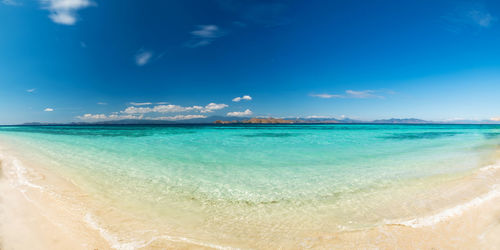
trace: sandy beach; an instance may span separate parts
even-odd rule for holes
[[[225,248],[294,249],[350,249],[354,248],[375,249],[498,249],[500,229],[500,190],[496,189],[496,181],[500,180],[500,168],[496,165],[490,165],[458,179],[445,184],[432,192],[440,193],[455,189],[455,192],[448,192],[447,200],[452,202],[448,204],[442,201],[436,195],[436,206],[426,208],[413,218],[402,218],[396,221],[387,221],[381,225],[360,230],[349,230],[338,232],[321,231],[309,232],[295,232],[295,241],[281,234],[267,235],[265,239],[257,239],[261,236],[258,231],[250,232],[256,237],[256,241],[250,242],[242,241],[236,237],[233,242],[218,242],[214,239],[205,238],[199,241],[194,234],[188,237],[176,236],[156,236],[146,233],[136,234],[134,240],[106,228],[119,228],[121,223],[132,231],[146,226],[128,213],[110,212],[115,218],[110,219],[117,225],[100,225],[88,211],[98,208],[98,201],[91,200],[87,194],[72,182],[28,160],[22,162],[16,157],[21,157],[14,148],[2,144],[2,173],[0,181],[1,196],[1,249],[150,249],[173,248],[182,249]]]

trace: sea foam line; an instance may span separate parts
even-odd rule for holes
[[[462,215],[465,211],[478,206],[485,202],[489,201],[495,198],[500,197],[500,185],[493,185],[490,191],[485,194],[475,198],[467,202],[445,210],[433,215],[409,220],[400,222],[388,222],[384,224],[391,224],[408,226],[413,228],[417,228],[435,225],[441,222],[448,220],[453,217]],[[496,170],[500,169],[500,163],[496,163],[494,164],[488,165],[479,169],[480,172],[487,172]]]
[[[94,217],[89,212],[85,216],[84,221],[92,228],[98,231],[103,238],[109,243],[112,248],[120,250],[132,250],[145,247],[157,240],[162,239],[174,242],[182,242],[215,249],[228,250],[239,249],[236,248],[207,243],[184,237],[177,237],[165,235],[161,236],[157,236],[148,241],[134,241],[125,243],[121,243],[119,238],[100,226],[93,218]],[[18,159],[10,157],[0,154],[0,164],[3,166],[7,166],[11,167],[9,172],[15,176],[15,185],[38,189],[40,191],[44,191],[44,187],[33,183],[26,177],[28,170]],[[20,189],[21,192],[28,201],[34,203],[26,194],[26,190]]]
[[[0,158],[1,162],[0,163],[4,166],[12,166],[12,168],[10,172],[14,174],[17,178],[16,179],[18,185],[20,185],[38,189],[43,190],[44,188],[29,181],[26,175],[28,173],[28,169],[25,167],[23,165],[20,161],[16,159],[12,159],[11,157],[7,157],[2,154],[0,154]],[[8,164],[10,165],[5,165]]]
[[[480,171],[487,171],[500,169],[500,163],[496,163],[496,164],[487,165],[487,166],[480,168]]]
[[[93,229],[97,230],[104,239],[109,243],[112,248],[119,250],[132,250],[145,247],[149,245],[156,240],[163,239],[174,242],[181,242],[215,249],[226,250],[235,250],[239,248],[236,248],[225,246],[216,245],[216,244],[207,243],[184,237],[178,237],[165,235],[159,236],[154,237],[148,241],[133,241],[125,243],[121,243],[119,238],[115,235],[110,232],[99,225],[91,214],[87,213],[84,219],[86,223],[90,225]]]
[[[431,226],[450,219],[450,218],[462,215],[465,211],[478,206],[485,202],[489,201],[495,198],[500,197],[500,189],[498,185],[494,185],[492,190],[485,194],[481,196],[475,198],[467,202],[445,210],[433,215],[395,223],[386,223],[388,224],[405,225],[414,228],[418,228],[422,227]]]

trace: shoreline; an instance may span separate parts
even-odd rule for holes
[[[18,158],[12,158],[0,148],[1,173],[0,186],[2,193],[2,228],[0,242],[5,248],[28,249],[32,243],[45,249],[86,249],[90,248],[105,249],[133,249],[155,247],[167,247],[190,248],[195,247],[225,249],[234,249],[231,245],[210,243],[190,237],[172,236],[161,234],[133,240],[125,239],[107,229],[107,225],[101,225],[89,211],[83,211],[78,206],[89,197],[73,183],[41,167],[28,163],[29,167],[22,165]],[[397,244],[403,248],[412,248],[417,245],[424,247],[440,247],[465,246],[487,248],[495,239],[494,235],[500,232],[500,225],[495,219],[500,213],[500,196],[500,191],[494,187],[490,191],[481,193],[477,196],[450,207],[443,206],[429,214],[421,214],[415,218],[387,221],[380,225],[365,229],[323,233],[319,232],[297,233],[303,236],[303,242],[279,242],[274,246],[295,248],[299,245],[310,245],[316,248],[336,248],[362,246],[390,247]],[[485,178],[500,180],[500,165],[493,164],[480,168],[457,182],[470,184],[473,189],[473,182],[481,183]],[[78,200],[75,208],[75,200],[65,200],[56,192],[77,194]],[[47,190],[45,186],[39,185],[36,181],[47,183],[53,190]],[[27,241],[19,240],[18,235],[33,239]],[[235,246],[243,245],[237,240]],[[262,245],[257,245],[257,248],[267,248]]]
[[[136,249],[142,249],[161,241],[162,247],[189,249],[193,248],[222,249],[239,249],[236,248],[209,243],[190,238],[166,235],[154,236],[149,239],[126,240],[112,232],[99,222],[91,212],[72,207],[76,204],[63,200],[61,195],[45,188],[28,180],[27,175],[36,175],[40,181],[57,178],[58,186],[52,181],[50,186],[54,187],[63,193],[67,193],[69,187],[71,192],[81,192],[75,184],[59,177],[54,173],[50,173],[45,169],[34,170],[21,164],[19,160],[5,155],[0,147],[0,191],[2,195],[0,202],[0,249],[117,249],[123,250]],[[82,193],[75,195],[85,197]]]

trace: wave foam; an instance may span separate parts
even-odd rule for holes
[[[486,172],[485,171],[497,170],[500,169],[500,163],[495,163],[497,164],[493,164],[480,168],[480,171]]]
[[[476,207],[480,205],[485,202],[489,201],[495,198],[500,197],[500,188],[498,185],[494,185],[491,191],[481,196],[475,198],[467,202],[451,208],[445,210],[433,215],[395,223],[387,223],[390,224],[405,225],[414,228],[418,228],[422,227],[431,226],[454,217],[462,215],[466,210]]]
[[[87,213],[84,219],[86,223],[99,232],[102,237],[110,244],[111,248],[122,250],[132,250],[145,247],[149,245],[156,240],[163,239],[174,242],[181,242],[201,246],[215,249],[228,250],[238,249],[237,248],[222,246],[214,244],[199,241],[183,237],[177,237],[164,235],[154,237],[148,241],[134,241],[123,243],[121,241],[116,235],[114,235],[102,227],[96,222],[91,214]]]
[[[0,160],[2,160],[1,164],[5,164],[3,165],[11,167],[9,172],[14,176],[17,177],[12,181],[15,181],[17,185],[29,187],[41,190],[45,189],[42,186],[32,183],[27,176],[28,172],[28,169],[18,160],[14,158],[4,156],[4,155],[0,154]]]

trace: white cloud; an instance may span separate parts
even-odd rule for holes
[[[159,120],[182,120],[200,118],[206,118],[207,116],[198,113],[207,113],[226,108],[228,105],[224,104],[210,103],[205,106],[190,106],[186,107],[178,105],[169,104],[165,105],[147,106],[153,104],[149,102],[145,103],[132,103],[134,106],[130,106],[123,110],[118,112],[114,112],[109,115],[103,114],[85,114],[81,116],[77,116],[78,119],[85,120],[109,120],[132,119]],[[169,116],[159,116],[159,114],[172,113],[181,113],[184,112],[196,112],[199,114],[192,114]]]
[[[137,102],[130,102],[131,105],[136,106],[141,106],[152,105],[152,103],[150,102],[141,102],[143,103]]]
[[[198,25],[196,30],[190,32],[191,36],[192,34],[192,39],[188,41],[185,45],[186,46],[192,48],[194,48],[204,46],[211,44],[214,40],[225,35],[227,33],[223,31],[217,26],[215,25]]]
[[[144,118],[143,115],[123,115],[113,114],[109,115],[101,114],[85,114],[82,116],[77,116],[78,119],[85,120],[114,120],[133,119],[142,119]]]
[[[177,105],[170,104],[166,105],[159,105],[152,107],[138,107],[132,106],[125,109],[122,113],[134,114],[159,113],[174,113],[179,112],[198,111],[202,113],[212,112],[215,110],[221,110],[229,106],[225,104],[210,103],[204,107],[200,106],[195,106],[185,107]]]
[[[205,109],[200,110],[200,112],[205,113],[209,112],[213,112],[214,110],[218,110],[223,109],[229,106],[225,104],[223,104],[210,103],[203,108]]]
[[[49,17],[53,22],[64,25],[74,25],[77,20],[77,11],[84,8],[96,5],[92,1],[88,0],[40,0],[44,8],[50,11]]]
[[[310,96],[327,99],[334,98],[355,98],[359,99],[376,98],[384,98],[383,96],[375,95],[376,91],[372,90],[355,91],[353,90],[346,90],[344,95],[338,94],[325,94],[327,93],[321,94],[311,94]]]
[[[132,119],[143,119],[143,115],[124,115],[112,114],[107,117],[108,120],[115,120]]]
[[[52,108],[45,108],[44,111],[47,112],[51,112],[55,110]]]
[[[135,61],[138,66],[143,66],[150,62],[151,58],[152,60],[153,52],[144,50],[143,51],[142,49],[138,51],[135,56]]]
[[[206,118],[206,116],[204,115],[178,115],[174,116],[152,117],[144,117],[144,115],[125,115],[113,114],[109,115],[101,114],[85,114],[82,116],[77,116],[78,119],[89,121],[102,121],[131,119],[140,120],[162,120],[171,121],[184,120],[200,118]]]
[[[107,103],[105,102],[99,102],[96,104],[101,105],[107,105]]]
[[[201,110],[204,108],[200,106],[185,107],[181,107],[183,106],[168,104],[170,105],[159,105],[152,107],[134,107],[134,106],[126,108],[122,113],[135,114],[157,113],[166,113],[183,112],[197,110]]]
[[[88,119],[89,120],[94,120],[107,119],[107,116],[104,114],[84,114],[83,116],[79,116],[78,118],[86,120]]]
[[[149,113],[153,112],[152,108],[148,107],[142,108],[144,107],[136,107],[132,106],[127,108],[123,111],[121,111],[122,113],[133,114],[140,114]]]
[[[34,88],[30,89],[28,89],[25,91],[29,93],[33,93],[37,90]]]
[[[237,97],[231,100],[234,102],[239,102],[243,100],[247,100],[248,101],[252,100],[252,97],[248,95],[245,95],[241,97]]]
[[[200,106],[184,107],[177,105],[167,104],[169,105],[158,105],[152,108],[152,112],[163,113],[168,113],[173,112],[171,113],[178,112],[184,112],[196,110],[200,110],[203,108]]]
[[[199,118],[205,118],[208,116],[202,115],[178,115],[174,116],[159,117],[151,118],[147,118],[145,119],[158,120],[171,120],[169,121],[180,120],[196,119]]]
[[[246,111],[240,112],[229,112],[228,111],[227,116],[240,117],[249,116],[253,114],[253,112],[249,109],[244,110]]]

